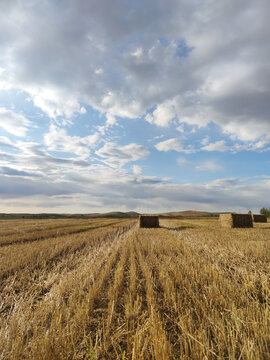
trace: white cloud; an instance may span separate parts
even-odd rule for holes
[[[219,179],[203,184],[173,184],[164,179],[142,176],[138,165],[132,166],[133,174],[122,168],[111,168],[104,165],[90,164],[86,161],[74,158],[57,158],[52,156],[39,144],[20,141],[13,145],[17,151],[16,156],[12,153],[0,154],[0,193],[1,199],[0,212],[16,212],[20,211],[39,212],[47,211],[64,212],[85,212],[108,211],[113,209],[125,211],[132,209],[143,212],[158,212],[162,211],[190,209],[212,211],[246,211],[250,209],[255,210],[265,205],[265,194],[270,191],[270,181],[265,176],[258,180],[254,178],[251,185],[249,179],[233,178]],[[145,151],[136,144],[130,144],[126,147],[121,147],[111,144],[107,149],[103,149],[104,160],[113,161],[113,165],[124,163],[147,155]],[[192,166],[201,170],[215,170],[211,162],[198,164],[182,159],[180,162],[186,166]]]
[[[265,135],[266,140],[270,140],[269,104],[270,74],[268,63],[270,45],[268,41],[269,23],[267,15],[270,9],[269,1],[229,0],[225,2],[171,1],[169,6],[160,0],[146,4],[139,0],[139,7],[125,6],[121,0],[114,1],[102,0],[93,4],[86,4],[81,0],[66,4],[59,2],[41,2],[37,7],[34,2],[25,7],[19,0],[1,6],[0,32],[2,36],[0,43],[0,67],[6,70],[0,74],[1,88],[10,87],[28,92],[34,103],[52,118],[63,117],[69,118],[82,111],[82,102],[102,112],[121,117],[134,118],[146,115],[146,120],[161,127],[173,124],[176,117],[180,122],[201,127],[213,122],[219,125],[223,131],[245,141],[254,141]]]
[[[158,151],[162,151],[166,152],[174,150],[179,152],[183,150],[183,148],[182,144],[180,140],[176,138],[173,138],[157,143],[155,146]]]
[[[122,169],[112,169],[102,166],[96,166],[90,171],[78,174],[72,167],[64,172],[65,176],[53,178],[50,174],[41,179],[17,174],[17,176],[0,174],[0,191],[1,197],[0,212],[16,212],[20,211],[39,212],[47,211],[80,213],[84,212],[109,211],[113,209],[125,211],[133,209],[142,212],[153,212],[174,211],[188,209],[211,211],[241,211],[245,212],[250,209],[257,212],[260,207],[265,206],[265,193],[270,192],[270,180],[263,180],[250,185],[243,179],[220,179],[204,184],[174,184],[161,182],[157,179],[128,174]]]
[[[268,141],[264,140],[255,141],[251,142],[245,142],[240,144],[236,143],[231,146],[226,145],[226,142],[223,140],[217,141],[213,143],[208,143],[208,137],[201,142],[202,145],[204,145],[201,149],[201,150],[210,151],[215,151],[224,152],[229,151],[233,153],[236,153],[242,151],[246,151],[261,152],[269,150],[268,149],[264,147],[267,145]],[[203,144],[205,143],[206,145]]]
[[[64,90],[55,89],[51,87],[48,88],[44,87],[40,88],[36,87],[33,87],[24,89],[31,95],[34,105],[38,107],[47,114],[50,118],[55,119],[58,117],[62,117],[64,116],[68,118],[72,117],[74,113],[86,114],[86,109],[81,106],[79,102],[73,94],[68,91]]]
[[[111,113],[107,113],[106,116],[106,121],[105,125],[99,126],[97,126],[97,129],[100,134],[104,136],[109,129],[111,128],[119,125],[116,118]]]
[[[178,132],[183,133],[184,133],[184,129],[183,125],[179,125],[176,129]]]
[[[101,157],[103,162],[115,168],[121,167],[125,165],[126,163],[140,159],[144,159],[148,157],[150,153],[147,149],[140,145],[133,143],[123,146],[119,146],[114,143],[106,143],[103,147],[96,151],[96,154]]]
[[[131,53],[131,55],[137,58],[140,58],[142,56],[143,50],[141,47],[138,47],[135,51]]]
[[[109,127],[117,125],[117,121],[115,117],[112,115],[108,113],[106,115],[107,120],[106,121],[106,126]]]
[[[264,140],[258,140],[260,141],[250,142],[246,142],[243,144],[239,144],[237,143],[233,145],[232,150],[233,152],[246,151],[254,151],[258,152],[269,151],[269,149],[264,147],[266,146],[268,142]]]
[[[234,119],[237,121],[233,121],[226,123],[224,123],[223,128],[224,133],[227,134],[232,135],[232,139],[238,139],[242,141],[255,141],[262,136],[269,141],[270,139],[270,123],[267,122],[263,123],[255,119],[251,119],[243,118],[239,117],[239,119]],[[245,124],[245,126],[242,125]]]
[[[245,185],[245,179],[237,178],[221,178],[223,179],[218,179],[211,181],[206,185],[208,189],[215,189],[219,190],[220,189],[224,190],[228,190],[234,187],[243,186]]]
[[[172,138],[158,143],[155,146],[155,148],[159,151],[167,152],[170,151],[174,151],[172,150],[179,152],[190,153],[194,152],[194,149],[190,146],[186,148],[184,148],[180,140],[176,138]]]
[[[85,107],[82,106],[80,109],[79,113],[82,114],[86,114],[87,113],[87,109],[86,111]]]
[[[135,176],[136,175],[140,175],[142,172],[142,168],[141,167],[137,165],[133,165],[132,169]]]
[[[32,123],[22,115],[14,112],[11,110],[1,107],[0,110],[0,127],[1,127],[6,131],[16,136],[20,137],[24,137],[29,129],[32,125]]]
[[[209,138],[207,135],[206,137],[202,139],[201,144],[201,145],[206,146],[209,142]]]
[[[212,172],[224,170],[224,168],[215,161],[214,160],[210,160],[198,162],[195,162],[189,161],[185,158],[181,157],[179,158],[178,159],[178,164],[182,166],[193,168],[197,170],[204,171],[214,171]]]
[[[0,136],[0,146],[5,147],[13,147],[14,145],[12,141],[8,138],[4,136]]]
[[[217,151],[224,152],[230,150],[230,147],[227,146],[224,140],[220,140],[213,143],[210,143],[202,147],[201,150],[210,151]]]
[[[163,103],[165,104],[158,105],[156,109],[153,111],[152,115],[148,114],[145,117],[146,121],[152,124],[154,124],[161,127],[165,127],[169,125],[171,123],[175,116],[175,112],[173,109],[172,104],[168,103]]]
[[[87,158],[90,154],[90,149],[96,145],[100,141],[100,137],[98,133],[97,133],[83,137],[76,136],[72,136],[68,135],[65,129],[52,124],[50,128],[48,133],[44,135],[44,142],[46,146],[47,146],[49,150],[65,152],[74,154],[82,158]]]
[[[95,70],[95,74],[100,75],[102,75],[104,72],[105,71],[101,68],[99,68]]]
[[[193,163],[192,162],[187,160],[187,159],[183,157],[179,157],[177,160],[178,164],[182,166],[190,167],[194,167]]]
[[[204,171],[217,171],[224,170],[222,166],[216,163],[215,161],[209,160],[196,165],[196,169]]]

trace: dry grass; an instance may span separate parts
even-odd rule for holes
[[[17,243],[21,243],[30,242],[38,240],[50,238],[68,234],[78,233],[92,229],[98,228],[125,221],[125,220],[100,219],[92,220],[71,220],[68,223],[66,219],[62,220],[48,220],[48,224],[45,220],[39,220],[28,224],[26,220],[21,220],[21,223],[16,220],[14,225],[14,220],[6,221],[7,222],[0,221],[0,247]]]
[[[253,229],[220,229],[217,220],[185,221],[162,220],[160,229],[141,229],[134,225],[133,220],[77,234],[68,235],[27,243],[7,246],[2,248],[7,253],[1,253],[1,271],[2,277],[0,309],[0,359],[216,359],[268,359],[270,354],[269,317],[270,286],[269,281],[270,260],[269,247],[270,224],[256,224]],[[18,261],[12,254],[16,252],[23,260]],[[9,261],[3,261],[8,253]]]

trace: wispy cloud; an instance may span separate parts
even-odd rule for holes
[[[195,162],[189,161],[185,158],[182,157],[178,158],[178,164],[182,166],[193,168],[202,171],[211,171],[215,172],[216,171],[220,171],[224,170],[223,166],[222,166],[215,161],[214,160],[210,160],[198,162]]]
[[[213,143],[210,143],[202,147],[201,150],[210,151],[217,151],[224,152],[230,150],[230,149],[226,144],[224,140],[220,140]]]
[[[137,165],[133,165],[132,168],[134,174],[137,175],[141,175],[142,172],[142,168],[141,167]]]
[[[178,138],[172,138],[158,143],[155,146],[155,148],[159,151],[167,152],[170,151],[175,151],[179,152],[190,153],[194,152],[194,150],[191,145],[186,148],[184,148],[181,142]]]
[[[14,111],[1,107],[0,110],[0,127],[1,127],[6,131],[13,135],[20,137],[24,137],[29,129],[32,125],[32,123],[22,115],[14,112]]]
[[[51,125],[48,133],[44,137],[44,141],[49,150],[64,152],[74,154],[82,158],[87,158],[90,154],[90,149],[100,142],[100,137],[98,133],[97,133],[83,137],[76,136],[72,136],[68,135],[65,129],[54,125]]]
[[[114,143],[106,143],[103,147],[96,151],[96,154],[101,157],[103,162],[113,167],[121,167],[129,162],[135,161],[139,159],[144,159],[149,156],[149,152],[144,146],[133,143],[123,146],[119,146]]]

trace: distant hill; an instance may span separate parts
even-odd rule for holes
[[[186,211],[174,212],[170,212],[158,214],[161,216],[164,217],[180,218],[187,217],[214,217],[218,215],[215,213],[206,212],[200,211],[191,210],[187,210]]]
[[[104,213],[94,214],[93,218],[94,217],[111,218],[129,218],[138,217],[139,215],[139,213],[130,211],[131,212],[123,212],[115,211],[113,212]],[[89,214],[90,217],[92,217],[92,214]]]
[[[92,218],[135,218],[139,217],[140,213],[132,211],[125,212],[115,211],[111,211],[113,212],[101,213],[77,214],[72,214],[42,213],[38,214],[22,213],[0,213],[0,219],[7,219],[26,218],[35,219],[70,218],[79,218],[83,219]],[[202,211],[186,210],[188,211],[170,212],[155,214],[161,217],[172,218],[183,218],[214,217],[218,215],[217,213],[203,212]]]

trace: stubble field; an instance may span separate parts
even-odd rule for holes
[[[270,359],[270,316],[269,312],[270,294],[270,224],[256,224],[254,229],[221,229],[217,220],[161,220],[161,229],[139,229],[136,220],[107,219],[77,220],[25,220],[0,220],[0,359],[193,359]]]

